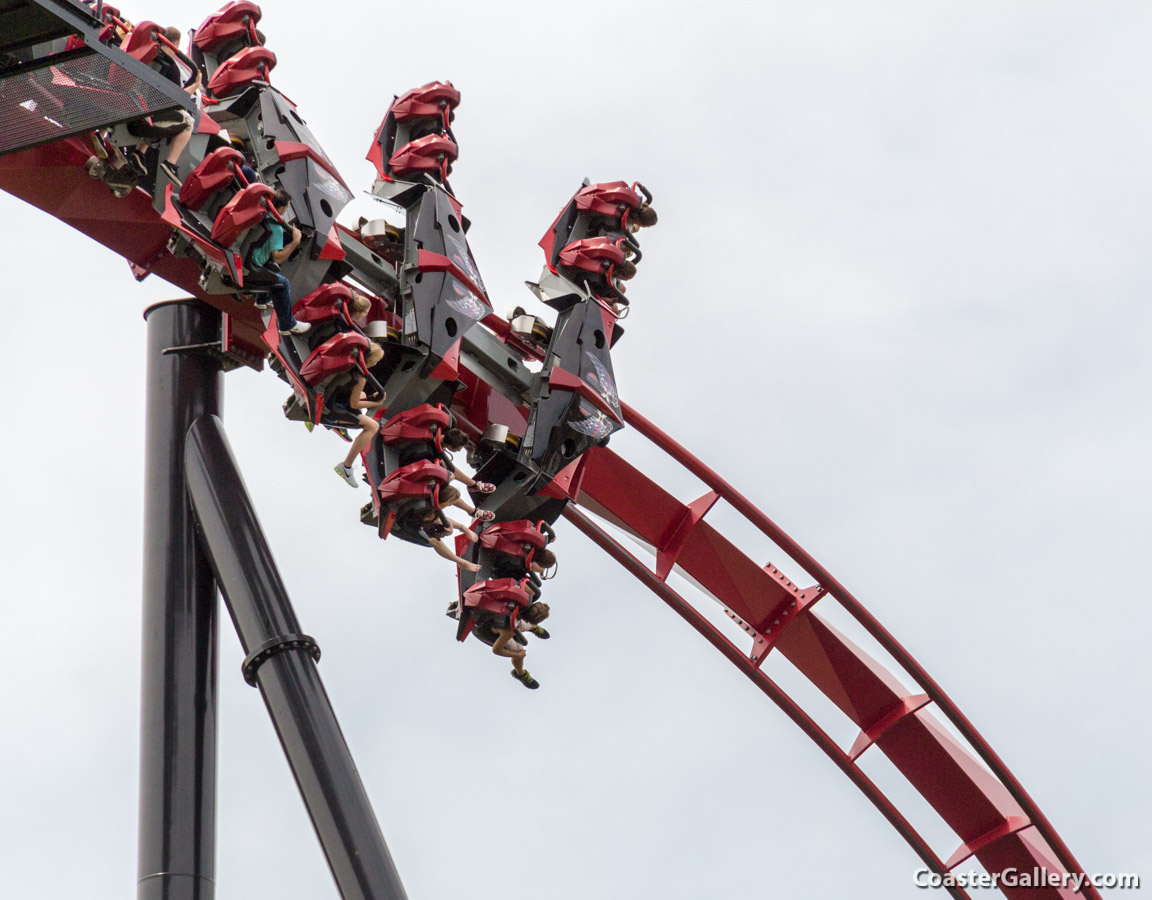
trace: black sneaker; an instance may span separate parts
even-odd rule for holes
[[[540,685],[538,681],[532,677],[527,670],[520,674],[513,670],[510,672],[514,678],[528,688],[533,690],[538,689]]]
[[[127,160],[140,177],[147,177],[147,166],[143,155],[138,150],[131,150],[126,156]]]
[[[538,625],[528,630],[528,633],[531,633],[540,639],[546,640],[550,638],[550,633],[543,627]]]
[[[180,180],[176,166],[172,163],[166,160],[160,163],[160,168],[168,177],[173,184],[178,188],[182,187],[182,181]]]

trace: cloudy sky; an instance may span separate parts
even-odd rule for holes
[[[1141,2],[924,2],[466,4],[404,9],[334,0],[329,4],[267,3],[263,28],[280,61],[274,75],[354,188],[371,186],[365,150],[393,94],[434,79],[451,79],[464,95],[455,127],[462,151],[452,182],[472,221],[471,243],[497,308],[534,304],[521,282],[540,273],[539,237],[581,180],[641,179],[654,192],[662,223],[648,235],[626,335],[613,354],[622,395],[737,485],[854,591],[930,670],[1018,775],[1089,871],[1152,875],[1148,783],[1150,486],[1152,155],[1152,8]],[[442,610],[454,591],[451,565],[357,524],[361,502],[331,471],[344,445],[281,418],[284,384],[244,369],[226,378],[226,424],[303,626],[325,650],[320,669],[412,900],[523,898],[912,897],[917,857],[831,763],[735,669],[569,526],[560,527],[561,576],[548,587],[553,640],[532,646],[529,665],[543,688],[526,692],[479,643],[456,644]],[[154,279],[136,285],[122,260],[10,196],[0,194],[5,338],[0,380],[9,390],[0,471],[6,685],[0,758],[0,881],[11,898],[125,898],[135,882],[145,305],[175,293]],[[239,643],[225,617],[222,643],[218,898],[337,896],[258,693],[241,681]],[[634,434],[612,445],[689,500],[700,491]],[[214,9],[161,0],[122,6],[128,16],[192,27]],[[905,808],[946,858],[957,842],[915,802]],[[883,759],[865,757],[865,770],[889,785]]]

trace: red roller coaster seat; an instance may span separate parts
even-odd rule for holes
[[[337,282],[321,285],[321,286],[296,302],[293,308],[293,315],[298,320],[315,324],[341,317],[351,323],[350,305],[353,292],[347,285]]]
[[[423,404],[395,415],[381,428],[381,439],[385,445],[394,446],[417,442],[433,442],[437,451],[442,450],[442,432],[454,425],[454,416],[442,405]]]
[[[438,462],[430,460],[421,460],[397,469],[381,480],[377,490],[382,503],[389,503],[412,498],[431,498],[434,502],[438,500],[439,488],[450,480],[450,473]]]
[[[211,52],[216,48],[230,41],[240,39],[246,35],[254,47],[260,43],[256,34],[255,25],[260,21],[262,14],[261,8],[248,0],[235,0],[211,15],[198,27],[193,37],[193,43],[204,52]]]
[[[535,600],[527,585],[528,578],[499,578],[479,581],[463,592],[461,613],[457,629],[457,640],[463,642],[472,632],[476,623],[476,613],[481,611],[497,616],[508,616],[510,627],[515,630],[519,612]]]
[[[548,537],[540,527],[542,523],[521,519],[490,524],[480,535],[480,547],[524,560],[525,566],[530,564],[536,550],[543,548],[548,543]]]
[[[254,183],[245,188],[228,201],[216,217],[212,230],[212,239],[225,248],[232,247],[245,231],[262,222],[268,214],[269,207],[275,192],[271,187],[260,183]]]
[[[400,177],[416,173],[432,173],[444,176],[448,164],[456,159],[458,154],[457,145],[449,138],[442,135],[430,134],[404,145],[393,154],[389,161],[389,166],[393,175]]]
[[[213,97],[222,98],[248,87],[256,80],[268,81],[268,74],[276,64],[276,56],[272,51],[260,46],[245,48],[227,59],[218,67],[209,80],[207,90]]]
[[[159,52],[160,45],[156,36],[162,31],[162,27],[153,22],[145,21],[136,24],[134,28],[123,38],[120,49],[144,63],[149,64],[155,60]]]
[[[189,175],[179,193],[179,200],[185,206],[194,210],[199,210],[212,194],[236,183],[235,173],[244,162],[243,154],[231,147],[220,147],[205,157]]]
[[[397,469],[384,478],[376,488],[382,512],[379,524],[379,537],[387,539],[401,513],[416,507],[432,510],[438,508],[441,487],[447,483],[451,476],[447,469],[437,462],[429,460],[421,460]]]
[[[440,489],[451,477],[446,468],[432,460],[421,460],[399,468],[380,481],[377,490],[382,512],[379,524],[379,537],[387,540],[401,512],[419,506],[429,509],[438,509]]]
[[[593,184],[583,188],[577,192],[574,198],[577,210],[620,220],[626,212],[639,208],[642,202],[642,197],[625,182],[618,181],[609,183]]]
[[[358,332],[352,331],[335,335],[316,347],[300,367],[300,376],[309,386],[313,387],[331,376],[343,373],[355,368],[364,369],[362,361],[369,351],[370,345],[369,339]]]
[[[393,101],[390,110],[396,122],[403,122],[413,119],[440,116],[447,126],[450,111],[459,104],[460,95],[450,82],[432,82],[421,87],[410,90]]]
[[[602,274],[623,262],[626,257],[624,250],[618,245],[622,239],[614,239],[607,237],[595,237],[572,242],[560,250],[558,261],[560,265],[597,274]]]

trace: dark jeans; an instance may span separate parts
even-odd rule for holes
[[[274,275],[276,282],[271,285],[270,294],[275,311],[279,329],[284,332],[297,323],[292,313],[291,283],[282,273],[269,273]]]

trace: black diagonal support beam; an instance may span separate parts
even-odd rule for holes
[[[246,655],[243,676],[260,689],[343,900],[406,900],[406,894],[317,671],[318,649],[314,640],[302,632],[218,417],[206,416],[195,422],[188,432],[184,456],[188,489],[204,546]]]

